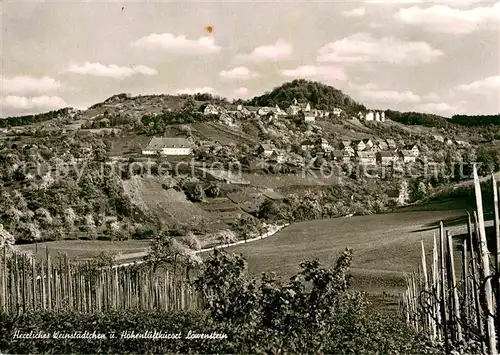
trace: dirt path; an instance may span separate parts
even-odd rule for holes
[[[262,240],[271,236],[277,233],[289,225],[287,224],[283,225],[269,227],[269,231],[260,236],[253,238],[228,244],[207,248],[202,249],[195,252],[195,254],[198,254],[212,251],[216,249],[223,249]],[[126,254],[122,254],[114,258],[117,264],[115,267],[121,267],[130,265],[143,263],[143,258],[147,255],[147,251],[142,252],[132,253]]]

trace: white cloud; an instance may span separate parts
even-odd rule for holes
[[[154,33],[129,43],[134,48],[156,51],[160,51],[179,54],[196,55],[216,53],[220,51],[220,47],[215,44],[215,39],[212,37],[201,37],[195,40],[188,39],[183,35],[176,36],[169,33],[158,34]]]
[[[441,100],[440,96],[436,93],[432,92],[432,93],[427,94],[424,96],[422,98],[423,101],[433,102],[437,102]]]
[[[103,77],[108,77],[121,80],[134,75],[143,75],[152,76],[157,75],[157,71],[154,69],[143,65],[139,65],[131,67],[122,66],[118,66],[114,64],[108,65],[104,65],[100,63],[93,63],[87,62],[83,64],[70,64],[66,72],[69,72],[84,75]]]
[[[381,103],[397,104],[404,103],[418,103],[422,100],[420,96],[410,91],[401,91],[403,92],[392,90],[361,90],[359,93],[362,99],[368,100],[372,102]]]
[[[328,43],[319,49],[317,61],[321,62],[360,63],[380,62],[403,65],[412,65],[431,62],[444,54],[440,51],[433,48],[427,43],[423,42],[405,42],[393,37],[374,38],[370,33],[359,33],[334,42]]]
[[[413,4],[452,4],[455,6],[468,6],[472,4],[479,3],[484,3],[484,0],[365,0],[364,2],[368,4],[389,5],[403,6]]]
[[[238,97],[243,97],[247,96],[249,91],[248,88],[244,87],[240,87],[234,91],[234,94]]]
[[[346,17],[363,17],[366,15],[366,11],[365,8],[354,8],[356,9],[348,10],[343,12],[342,15]]]
[[[498,96],[500,92],[500,75],[496,76],[492,76],[466,84],[463,84],[457,87],[455,90],[456,91],[468,94],[483,95],[494,95]]]
[[[211,87],[204,87],[200,88],[188,88],[177,90],[176,93],[180,95],[185,94],[189,95],[193,95],[199,93],[206,93],[213,94],[215,93],[215,89]]]
[[[269,45],[265,45],[257,47],[249,53],[245,54],[239,54],[238,58],[255,62],[260,62],[269,61],[276,62],[290,57],[292,53],[292,45],[285,41],[280,39],[273,44]]]
[[[334,80],[345,81],[347,80],[347,75],[344,68],[340,67],[328,66],[308,65],[304,65],[298,67],[294,69],[290,69],[282,70],[280,74],[284,77],[295,78],[305,78],[328,81]]]
[[[224,70],[219,73],[221,77],[224,77],[229,79],[233,79],[246,80],[256,78],[260,76],[258,73],[252,71],[245,67],[237,67],[230,70]]]
[[[398,20],[405,24],[416,25],[421,26],[424,30],[454,34],[468,34],[483,28],[490,28],[498,30],[500,21],[500,2],[497,2],[491,6],[484,6],[468,9],[462,9],[454,8],[444,5],[437,5],[426,8],[415,6],[401,9],[393,16]]]
[[[0,99],[0,109],[2,112],[2,116],[4,111],[8,112],[9,115],[18,114],[16,115],[38,113],[63,108],[68,106],[66,102],[61,98],[57,96],[39,96],[35,97],[13,96],[7,96]]]
[[[439,103],[428,103],[419,105],[416,107],[416,111],[426,113],[431,113],[443,115],[451,115],[457,113],[457,108],[443,102]]]
[[[48,93],[46,92],[56,91],[62,87],[61,83],[53,78],[46,76],[39,78],[28,76],[18,76],[10,78],[1,76],[0,78],[1,86],[1,94],[21,94],[26,95]]]

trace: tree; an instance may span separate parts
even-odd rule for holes
[[[273,200],[266,199],[260,206],[257,214],[259,218],[270,220],[274,221],[283,219],[283,215],[279,207],[276,202],[272,201]]]
[[[200,202],[204,200],[205,196],[205,191],[203,188],[202,184],[198,183],[194,183],[196,184],[188,184],[185,188],[185,192],[188,199],[194,202]]]
[[[241,217],[241,218],[237,220],[235,224],[234,223],[233,228],[235,232],[239,237],[243,238],[246,243],[247,239],[253,236],[259,232],[257,220],[253,218],[249,217]]]
[[[200,257],[192,250],[183,245],[166,231],[162,231],[151,241],[149,250],[147,254],[144,258],[145,262],[151,265],[156,269],[163,265],[168,265],[172,266],[175,272],[178,266],[185,266],[187,275],[189,278],[189,268],[194,265],[198,265],[202,262]]]
[[[3,247],[11,248],[12,246],[15,242],[15,240],[12,234],[10,233],[5,229],[4,228],[2,224],[0,224],[0,248],[5,248]]]
[[[205,195],[208,197],[214,198],[219,196],[220,191],[220,187],[218,185],[214,184],[212,184],[206,189],[205,190]]]
[[[427,195],[427,185],[424,181],[420,180],[414,180],[412,184],[410,196],[411,196],[411,201],[414,202],[418,201],[426,197]]]

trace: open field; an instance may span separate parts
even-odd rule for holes
[[[205,122],[203,123],[197,123],[190,125],[194,133],[200,134],[204,139],[216,141],[220,142],[222,144],[230,144],[232,143],[247,144],[251,146],[255,145],[259,143],[258,139],[247,134],[237,129],[234,129],[219,123],[211,122]]]
[[[56,257],[61,254],[67,254],[69,258],[84,259],[94,257],[102,252],[107,252],[113,255],[142,252],[149,247],[149,240],[112,241],[65,240],[67,241],[58,241],[33,244],[23,244],[18,246],[19,249],[36,253],[37,256],[44,257],[47,251],[52,257]]]
[[[310,221],[291,225],[270,238],[261,242],[229,248],[229,252],[242,253],[249,263],[249,271],[253,274],[258,275],[263,272],[273,272],[287,279],[299,270],[299,264],[304,261],[318,259],[325,265],[331,264],[347,247],[354,249],[353,273],[353,288],[371,293],[380,294],[384,292],[395,293],[403,292],[404,284],[404,272],[413,272],[420,261],[420,241],[423,239],[430,257],[433,234],[433,229],[441,219],[452,233],[462,233],[465,225],[455,225],[456,218],[462,216],[465,212],[458,210],[435,212],[412,212]]]
[[[275,189],[298,186],[323,186],[339,184],[339,179],[336,175],[329,177],[323,177],[319,171],[314,171],[316,176],[309,174],[291,174],[271,175],[252,173],[242,173],[243,178],[252,184],[250,185],[264,188]]]

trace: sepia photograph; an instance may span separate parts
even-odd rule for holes
[[[500,0],[2,0],[0,6],[0,354],[470,354],[499,355],[500,344]]]

